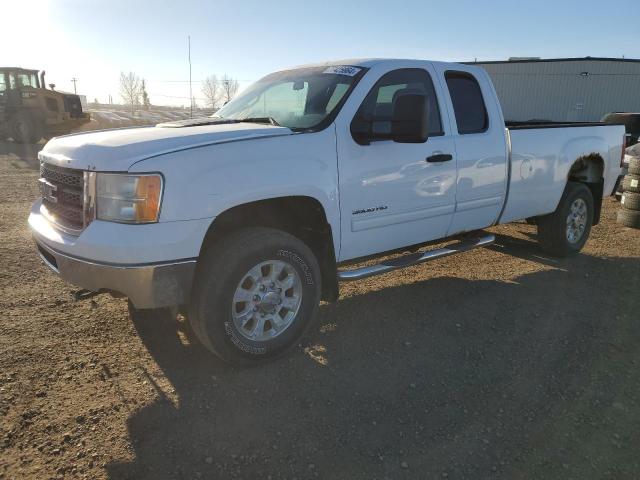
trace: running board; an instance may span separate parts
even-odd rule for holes
[[[480,247],[487,246],[495,242],[495,236],[492,234],[486,234],[482,236],[471,238],[449,246],[420,253],[406,255],[374,265],[352,270],[342,270],[338,271],[338,280],[343,281],[350,281],[357,280],[389,272],[399,269],[438,259],[444,257],[464,252]]]

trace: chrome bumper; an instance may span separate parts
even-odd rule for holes
[[[130,265],[114,265],[94,262],[69,256],[56,251],[40,242],[36,241],[38,252],[44,263],[64,280],[79,287],[98,292],[104,291],[118,293],[128,297],[136,308],[154,308],[184,304],[188,302],[196,264],[196,259],[154,264]]]

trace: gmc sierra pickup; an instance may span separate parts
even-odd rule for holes
[[[598,220],[602,198],[611,194],[620,170],[625,126],[594,124],[506,124],[491,81],[483,69],[468,65],[425,61],[373,59],[312,65],[272,73],[254,84],[211,117],[140,127],[69,135],[52,139],[39,154],[41,198],[34,203],[28,221],[43,261],[66,281],[94,292],[107,292],[127,296],[135,309],[185,305],[195,334],[206,347],[228,362],[249,363],[276,357],[296,342],[313,319],[321,300],[337,301],[339,281],[358,279],[490,244],[495,238],[483,228],[522,219],[535,219],[542,250],[561,257],[580,251]],[[387,260],[360,268],[350,266],[354,260],[385,255]],[[445,248],[417,249],[434,241],[452,240]]]

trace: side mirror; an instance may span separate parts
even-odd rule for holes
[[[407,93],[400,95],[394,99],[391,127],[391,137],[393,141],[400,143],[424,143],[428,138],[428,105],[426,96],[418,93]]]

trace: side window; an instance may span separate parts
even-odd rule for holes
[[[0,94],[4,92],[7,88],[6,82],[5,79],[5,74],[0,72]]]
[[[400,93],[419,93],[427,96],[429,136],[436,136],[443,135],[440,113],[434,87],[430,75],[423,69],[398,69],[390,72],[381,77],[368,94],[358,111],[352,123],[352,132],[354,123],[367,123],[372,125],[372,130],[382,134],[391,132],[391,126],[393,103],[394,98]]]
[[[456,119],[457,127],[459,134],[465,134],[480,133],[486,131],[488,127],[488,116],[479,84],[473,76],[465,72],[448,71],[444,74],[453,106]]]

